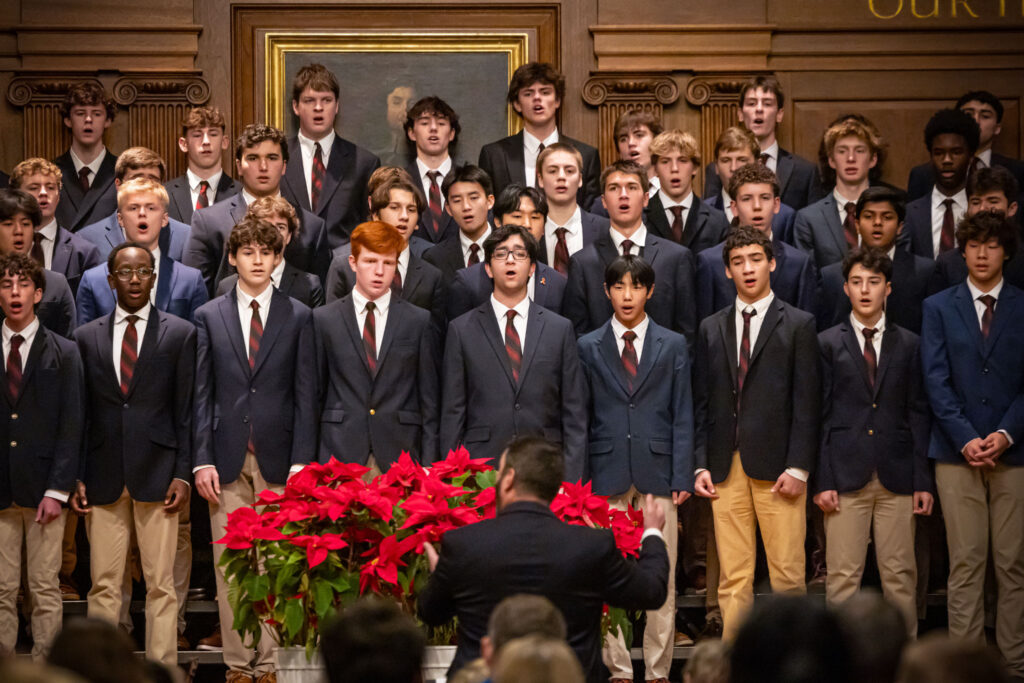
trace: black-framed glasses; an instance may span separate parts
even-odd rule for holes
[[[123,282],[127,282],[131,280],[133,275],[137,275],[140,280],[150,279],[154,275],[155,271],[152,267],[140,267],[135,269],[125,268],[118,269],[114,274],[117,279]]]
[[[529,254],[527,250],[523,248],[515,248],[511,249],[503,247],[499,247],[494,250],[491,258],[501,261],[507,260],[510,253],[515,261],[522,261],[529,258]]]

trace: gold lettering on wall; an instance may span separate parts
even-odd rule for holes
[[[919,13],[918,8],[918,0],[911,0],[911,9],[912,13],[915,18],[922,18],[939,17],[939,0],[932,0],[933,4],[932,10],[930,13],[926,14]]]
[[[903,6],[903,0],[897,0],[896,10],[890,14],[882,14],[876,7],[876,0],[868,0],[869,9],[874,16],[881,19],[892,19],[898,16],[902,12]]]
[[[957,17],[957,4],[962,5],[964,10],[973,18],[979,18],[979,15],[974,12],[968,4],[966,0],[952,0],[952,15],[954,18]]]
[[[909,4],[903,0],[867,0],[868,11],[876,18],[884,20],[895,19],[904,13],[905,6],[909,5],[910,15],[914,18],[920,19],[943,18],[947,5],[941,0],[909,0]],[[977,19],[982,18],[969,3],[975,0],[949,0],[949,9],[948,18],[970,18]],[[1006,18],[1007,0],[999,0],[998,18]],[[1024,17],[1024,0],[1021,1],[1021,16]],[[932,6],[927,6],[930,1]]]

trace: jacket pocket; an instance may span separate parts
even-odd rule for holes
[[[343,422],[345,414],[345,410],[335,409],[328,409],[321,412],[320,422],[339,423]]]
[[[398,423],[412,425],[421,425],[422,423],[421,415],[417,412],[413,411],[398,411]]]
[[[467,429],[463,441],[467,443],[472,442],[481,442],[489,440],[490,436],[490,428],[486,426],[479,426]]]
[[[612,452],[614,445],[614,441],[610,439],[603,439],[589,442],[588,450],[590,454],[595,456],[609,454]]]
[[[671,441],[662,439],[649,439],[649,448],[654,453],[662,455],[672,455],[672,445]]]

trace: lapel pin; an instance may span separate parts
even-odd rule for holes
[[[546,278],[544,277],[542,277],[540,281],[541,286],[542,285],[546,285]]]

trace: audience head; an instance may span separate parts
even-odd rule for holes
[[[548,207],[546,198],[541,190],[513,183],[505,187],[496,199],[493,209],[494,222],[496,226],[508,224],[525,225],[538,242],[543,238],[545,225],[548,213]]]
[[[759,160],[760,148],[757,139],[749,129],[743,126],[733,126],[724,130],[719,136],[714,149],[714,161],[716,171],[721,181],[723,189],[728,193],[731,178],[737,169]]]
[[[729,683],[729,657],[730,649],[728,643],[719,639],[708,639],[697,642],[683,669],[683,683]]]
[[[991,147],[994,139],[1001,131],[1001,123],[1004,112],[1004,107],[998,97],[987,91],[981,90],[966,93],[957,101],[955,108],[968,114],[974,118],[979,127],[979,149],[983,150]]]
[[[638,109],[631,109],[621,113],[614,125],[614,138],[618,151],[619,159],[635,162],[645,169],[650,169],[652,164],[650,146],[654,137],[662,133],[664,129],[658,117],[649,111]]]
[[[554,120],[565,93],[565,78],[552,64],[539,62],[529,62],[517,68],[510,81],[507,99],[514,109],[524,120],[528,126],[541,127],[551,124]]]
[[[489,618],[487,633],[481,640],[481,655],[492,669],[503,646],[514,639],[534,635],[564,641],[567,635],[567,627],[563,615],[551,601],[540,595],[518,594],[504,598],[493,610]]]
[[[363,222],[352,231],[350,238],[351,252],[348,257],[349,265],[355,275],[355,287],[362,296],[373,302],[389,291],[397,268],[398,257],[406,245],[406,240],[395,226],[381,221]]]
[[[659,179],[661,191],[676,202],[681,201],[691,193],[693,180],[701,168],[701,156],[696,138],[692,134],[677,130],[671,130],[659,134],[650,144],[650,156],[654,171]]]
[[[885,144],[878,131],[868,120],[862,117],[847,116],[842,118],[827,129],[823,137],[823,142],[828,166],[837,181],[850,186],[857,186],[869,181],[869,174],[878,163]]]
[[[453,168],[443,181],[441,189],[446,199],[445,209],[455,220],[463,234],[475,242],[488,228],[487,213],[494,206],[493,184],[487,173],[477,166],[467,163]]]
[[[537,187],[543,191],[549,204],[561,207],[575,206],[577,202],[578,191],[582,183],[582,155],[576,147],[568,143],[560,141],[546,147],[538,156],[536,165],[537,179]]]
[[[968,201],[968,214],[973,214],[982,211],[999,212],[1009,217],[1015,216],[1018,210],[1019,184],[1013,174],[1003,166],[991,166],[977,169],[974,173],[969,174],[966,190]]]
[[[79,617],[68,621],[53,642],[48,660],[51,665],[71,671],[91,683],[135,683],[148,680],[143,661],[134,655],[134,644],[130,636],[116,626],[100,619]]]
[[[757,601],[735,639],[730,659],[730,683],[852,683],[852,655],[837,618],[819,601],[807,596],[789,596],[775,595]]]
[[[556,444],[538,437],[520,437],[510,442],[500,459],[498,478],[496,483],[498,507],[499,510],[508,504],[522,500],[533,500],[549,505],[562,485],[564,473],[564,458],[560,447]]]
[[[312,63],[301,67],[296,74],[292,87],[292,106],[293,112],[299,120],[299,129],[304,136],[317,142],[332,131],[339,109],[340,87],[333,73],[322,64]]]
[[[152,250],[157,246],[162,228],[168,224],[169,218],[167,213],[168,197],[166,190],[161,184],[146,177],[140,177],[127,181],[118,187],[117,196],[117,219],[125,234],[126,239],[145,244],[147,249]]]
[[[643,210],[647,206],[649,182],[646,171],[634,162],[619,160],[606,167],[601,174],[600,183],[602,190],[602,201],[609,215],[612,227],[623,229],[630,229],[640,226]]]
[[[42,215],[37,202],[31,194],[22,190],[12,189],[0,189],[0,254],[19,253],[28,255],[33,245],[34,232],[40,225]]]
[[[182,132],[178,142],[179,149],[186,154],[189,166],[194,172],[214,172],[220,169],[222,164],[222,153],[228,149],[229,140],[226,134],[226,119],[217,107],[193,107],[186,116],[181,125]]]
[[[70,129],[74,142],[86,147],[101,145],[104,132],[110,126],[116,115],[116,106],[114,101],[104,88],[94,80],[74,84],[66,93],[60,109],[64,125]]]
[[[397,176],[376,186],[370,195],[370,220],[382,221],[396,227],[407,242],[418,226],[419,218],[428,207],[420,187],[415,183]]]
[[[898,609],[877,593],[862,591],[839,605],[836,613],[850,645],[853,656],[854,678],[857,683],[893,683],[897,675],[903,650],[909,640],[906,621]]]
[[[492,279],[495,296],[504,302],[511,304],[516,303],[526,296],[529,279],[534,275],[539,247],[537,241],[525,226],[507,223],[494,229],[484,241],[483,245],[485,258],[484,265],[487,275]]]
[[[741,224],[750,225],[770,236],[774,217],[781,210],[780,189],[777,177],[770,169],[758,162],[754,162],[740,168],[733,173],[727,190],[731,200],[731,210],[735,219]]]
[[[420,680],[422,660],[426,644],[424,633],[410,617],[402,612],[394,602],[373,597],[361,598],[327,623],[321,631],[321,655],[324,661],[329,683],[412,683]]]
[[[444,158],[456,146],[461,128],[458,115],[452,107],[438,96],[432,95],[418,100],[407,112],[404,127],[411,149],[419,155],[435,158]]]
[[[118,186],[122,183],[137,178],[145,178],[157,183],[162,183],[166,176],[166,166],[164,160],[155,152],[148,148],[139,146],[127,149],[118,156],[115,166],[115,185]]]
[[[13,331],[20,331],[31,323],[35,315],[35,311],[45,291],[45,275],[42,267],[33,259],[23,253],[5,252],[0,255],[0,307],[5,315],[6,323]]]
[[[256,200],[249,205],[246,214],[268,221],[278,229],[282,236],[284,248],[286,247],[299,232],[301,228],[300,222],[294,207],[281,196],[265,196]]]
[[[40,227],[47,224],[54,219],[56,208],[59,201],[62,187],[62,173],[56,164],[42,158],[29,158],[19,163],[14,169],[11,175],[10,182],[10,188],[24,190],[35,198],[40,210]]]
[[[607,296],[611,302],[615,318],[626,327],[631,329],[644,320],[646,304],[653,294],[655,282],[655,272],[652,266],[640,256],[629,255],[616,257],[606,268],[604,289]]]
[[[767,233],[751,225],[739,224],[732,228],[726,238],[723,250],[723,258],[727,277],[734,281],[739,299],[745,303],[753,303],[765,297],[770,290],[770,274],[776,269],[771,238]]]
[[[939,634],[927,634],[915,642],[909,644],[904,653],[897,679],[898,683],[1003,683],[1010,683],[1011,679],[997,652],[983,642],[955,639]]]
[[[883,186],[872,186],[863,191],[856,204],[855,214],[862,245],[888,250],[893,244],[903,225],[906,210],[903,192]]]
[[[491,680],[491,670],[484,658],[479,657],[464,665],[452,676],[446,679],[448,683],[485,683]]]
[[[42,662],[26,661],[12,657],[0,661],[0,679],[6,683],[91,683],[83,678],[69,671],[52,666]]]
[[[774,143],[776,127],[782,121],[785,98],[781,85],[774,75],[757,75],[747,80],[741,88],[739,99],[740,107],[738,117],[740,122],[753,133],[761,145],[762,149]]]
[[[278,194],[281,178],[285,171],[288,158],[288,150],[285,135],[281,130],[264,124],[249,124],[242,132],[236,141],[235,154],[237,175],[247,192],[256,197]]]
[[[954,194],[964,187],[972,159],[978,148],[980,132],[978,125],[970,115],[957,109],[942,109],[935,113],[927,123],[924,136],[926,145],[930,155],[930,162],[935,178],[935,185],[945,195]]]
[[[253,216],[246,216],[232,229],[227,242],[228,262],[238,273],[238,286],[250,296],[256,296],[262,293],[271,282],[271,276],[282,257],[284,243],[280,231],[273,223]]]
[[[585,679],[581,665],[575,653],[563,640],[534,635],[516,639],[508,643],[502,650],[494,669],[493,680],[497,683],[583,683]]]
[[[151,291],[155,283],[155,256],[144,243],[133,241],[125,241],[113,248],[108,256],[107,263],[108,272],[107,279],[110,288],[115,292],[118,305],[131,314],[141,309],[150,301]]]
[[[1000,213],[980,212],[972,216],[965,216],[956,227],[956,236],[958,247],[966,262],[970,280],[981,289],[985,291],[999,282],[1002,277],[1003,262],[1015,256],[1019,241],[1019,229],[1013,220]]]

